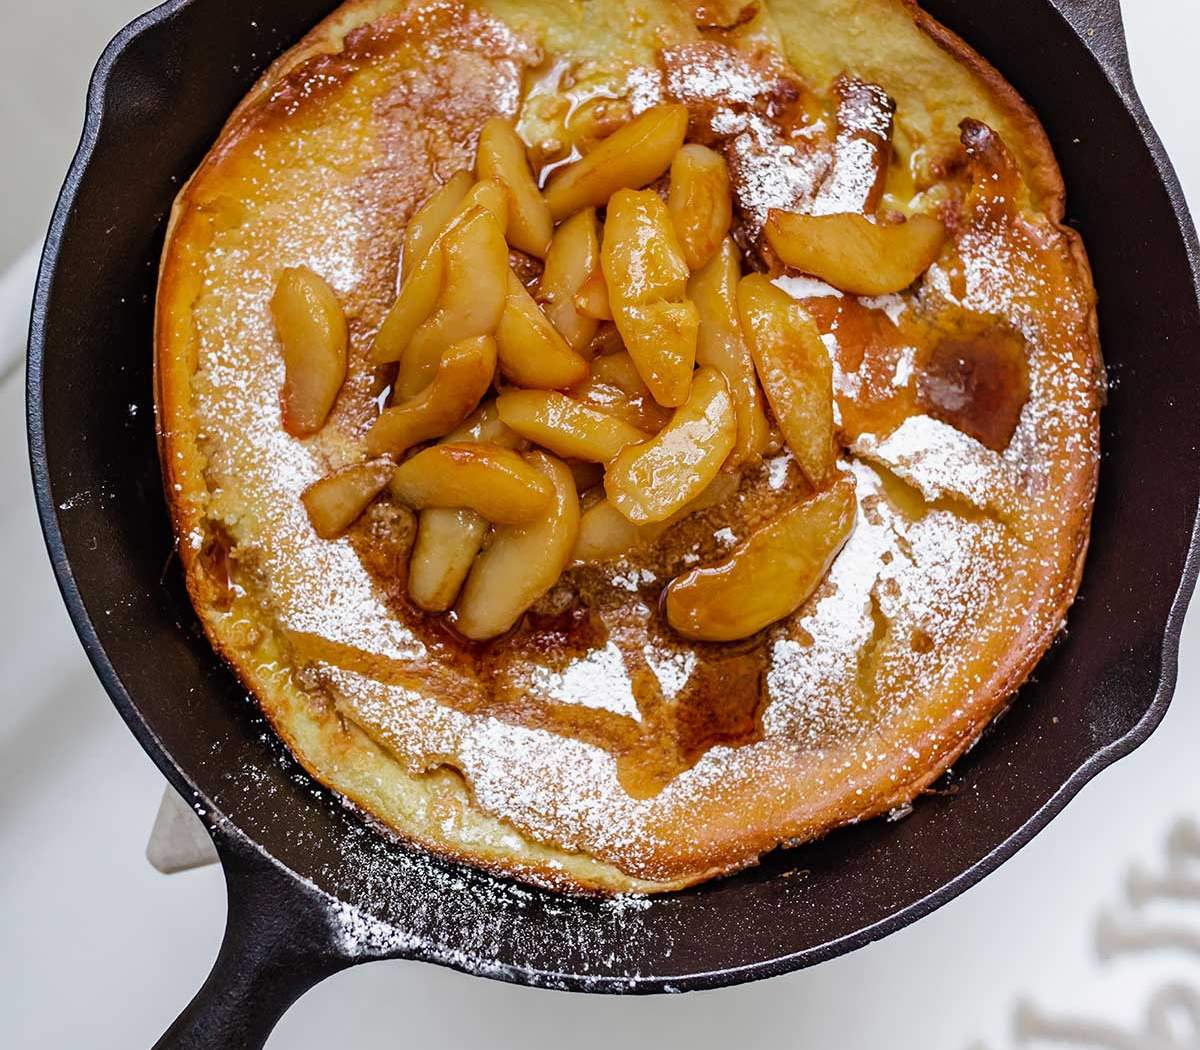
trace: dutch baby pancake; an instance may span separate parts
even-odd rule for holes
[[[1082,571],[1095,489],[1104,383],[1089,268],[1078,236],[1063,224],[1064,184],[1037,117],[987,62],[908,0],[350,0],[275,62],[236,110],[174,205],[156,304],[156,391],[164,475],[189,592],[208,635],[310,774],[404,839],[432,852],[551,887],[614,893],[666,891],[743,868],[770,851],[909,804],[982,734],[1062,629]]]

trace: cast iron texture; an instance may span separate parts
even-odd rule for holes
[[[208,646],[185,594],[164,509],[153,424],[150,333],[157,263],[170,201],[264,65],[327,11],[330,0],[247,0],[234,9],[218,0],[172,0],[124,29],[104,53],[90,88],[84,134],[53,219],[37,284],[28,363],[28,425],[37,500],[53,565],[83,645],[116,706],[155,763],[209,825],[225,865],[231,902],[226,939],[211,978],[160,1045],[183,1047],[261,1046],[281,1012],[310,985],[346,965],[386,957],[423,959],[510,981],[580,990],[642,992],[704,988],[771,976],[848,952],[915,920],[966,889],[1022,846],[1097,772],[1141,743],[1161,720],[1174,687],[1179,630],[1196,575],[1200,364],[1199,252],[1176,177],[1133,91],[1115,0],[930,0],[927,7],[997,64],[1043,117],[1066,175],[1071,220],[1086,236],[1102,301],[1102,340],[1114,385],[1103,421],[1105,451],[1088,568],[1067,638],[1049,654],[1008,715],[956,769],[957,796],[926,799],[899,825],[876,822],[842,831],[814,845],[773,855],[757,870],[648,902],[617,904],[534,891],[413,853],[377,835],[306,776],[271,734],[236,679]]]

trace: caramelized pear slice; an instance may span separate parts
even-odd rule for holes
[[[686,107],[680,104],[665,104],[651,108],[597,144],[586,156],[556,173],[545,190],[545,199],[556,222],[584,208],[604,206],[615,192],[623,188],[639,189],[654,181],[667,171],[686,134],[688,119]]]
[[[348,354],[348,327],[338,299],[327,283],[307,267],[293,267],[281,271],[269,305],[283,350],[285,378],[281,394],[281,405],[284,429],[293,436],[306,437],[321,430],[346,377]]]
[[[612,462],[606,472],[605,489],[609,499],[628,519],[638,525],[664,521],[692,500],[711,483],[732,450],[738,432],[732,398],[724,376],[714,368],[702,368],[696,372],[688,401],[675,412],[670,423],[650,441],[624,449]]]
[[[547,512],[552,496],[551,487],[541,473],[515,452],[498,446],[468,443],[446,443],[417,453],[398,467],[391,481],[391,493],[400,502],[417,509],[433,507],[472,509],[491,522],[502,524],[522,524],[537,520]]]
[[[696,356],[698,365],[716,367],[725,375],[733,395],[738,424],[738,436],[732,456],[733,462],[747,462],[760,457],[770,440],[770,427],[764,411],[753,360],[742,337],[737,304],[737,286],[740,279],[740,253],[731,239],[726,237],[708,263],[691,278],[688,288],[689,297],[696,305],[700,320]]]
[[[635,549],[653,543],[673,525],[689,516],[724,502],[737,491],[739,479],[736,473],[721,471],[703,492],[679,511],[663,522],[639,525],[633,523],[606,498],[591,505],[581,516],[579,535],[573,555],[573,562],[579,564],[599,564],[624,555]]]
[[[796,611],[814,592],[852,531],[856,512],[855,486],[850,476],[842,476],[830,488],[787,510],[751,535],[718,564],[691,570],[676,578],[666,589],[666,614],[669,625],[682,636],[699,641],[724,642],[746,638]]]
[[[535,390],[503,392],[496,401],[501,420],[513,431],[559,456],[597,463],[605,463],[613,459],[625,448],[648,440],[650,436],[616,416],[591,408],[560,393]]]
[[[518,277],[510,269],[507,276],[505,305],[496,334],[501,371],[507,379],[519,386],[543,389],[562,389],[583,381],[588,376],[588,361],[571,348],[542,312]]]
[[[476,407],[491,385],[495,371],[497,354],[494,340],[489,336],[480,336],[453,344],[443,355],[432,382],[421,392],[383,411],[365,436],[366,448],[371,455],[399,455],[414,445],[446,434],[461,423]]]
[[[451,221],[460,212],[463,202],[472,186],[472,179],[470,173],[464,170],[458,172],[428,198],[410,219],[405,233],[401,271],[402,281],[410,275]]]
[[[903,291],[920,278],[940,254],[947,235],[945,226],[935,218],[918,214],[899,224],[884,225],[857,213],[840,213],[824,215],[801,215],[772,209],[765,230],[770,247],[786,265],[812,275],[845,292],[866,296],[876,296]]]
[[[591,374],[598,380],[619,388],[631,399],[650,397],[650,392],[627,351],[622,350],[615,353],[599,356],[592,361]],[[662,409],[668,419],[670,412]]]
[[[590,506],[582,513],[577,541],[572,554],[572,562],[579,564],[599,564],[613,559],[653,542],[669,528],[668,522],[638,525],[632,522],[614,506],[610,499],[602,499]]]
[[[486,519],[474,511],[465,509],[429,508],[421,512],[408,570],[408,594],[417,606],[429,612],[445,612],[453,605],[484,541],[489,527]]]
[[[483,404],[457,427],[444,438],[443,443],[477,443],[498,445],[504,448],[520,451],[526,446],[524,439],[506,426],[501,419],[494,400]]]
[[[602,273],[597,271],[581,284],[574,297],[574,305],[577,311],[585,317],[597,321],[613,321],[613,316],[606,283]]]
[[[685,259],[691,271],[699,270],[710,260],[728,233],[732,222],[732,205],[728,169],[722,155],[703,145],[689,143],[679,150],[672,162],[667,207]]]
[[[507,236],[511,246],[536,257],[544,259],[551,241],[554,225],[549,210],[531,174],[525,145],[509,122],[494,116],[486,121],[481,132],[477,149],[476,168],[479,178],[499,182],[508,193],[509,213]]]
[[[807,479],[818,488],[835,467],[832,378],[832,365],[817,326],[801,305],[761,274],[752,274],[740,280],[737,295],[743,337],[749,346],[758,375],[786,441]]]
[[[624,311],[624,322],[621,331],[630,355],[656,401],[666,407],[677,407],[687,400],[690,390],[698,337],[699,317],[697,309],[691,301],[677,302],[658,302],[628,306]]]
[[[453,224],[463,220],[471,209],[478,207],[490,213],[500,227],[502,233],[507,236],[509,220],[509,198],[503,186],[496,180],[484,179],[475,183],[465,197],[457,215],[445,232],[449,232]]]
[[[487,520],[471,509],[429,508],[420,512],[416,538],[409,564],[408,591],[414,603],[429,612],[444,612],[453,604],[487,534]],[[474,442],[495,444],[508,449],[519,449],[525,441],[501,421],[494,402],[487,402],[444,439],[446,443]]]
[[[319,537],[326,539],[335,538],[348,528],[388,484],[396,468],[391,460],[376,460],[346,467],[308,487],[301,497],[313,527]]]
[[[614,310],[625,304],[683,299],[689,272],[666,205],[654,190],[621,190],[612,197],[607,208],[601,259],[602,269]]]
[[[404,279],[397,299],[377,333],[371,349],[371,357],[377,364],[400,360],[416,335],[433,317],[444,294],[457,294],[461,283],[461,272],[449,273],[447,243],[453,239],[454,263],[462,263],[464,250],[475,254],[485,266],[484,276],[493,271],[495,266],[487,267],[489,246],[493,260],[496,240],[495,231],[491,226],[480,230],[481,212],[491,216],[498,231],[506,267],[508,254],[504,231],[507,215],[507,198],[499,184],[489,181],[476,184],[465,196],[458,211],[435,237],[419,259],[414,260]],[[436,366],[437,352],[427,361],[430,376]],[[473,227],[469,233],[462,233],[465,226]],[[405,394],[415,393],[423,383]]]
[[[401,397],[410,397],[421,391],[432,381],[443,353],[448,346],[463,340],[494,333],[504,312],[509,269],[508,250],[501,227],[489,211],[477,207],[442,239],[441,248],[444,259],[444,278],[436,309],[415,332],[401,359],[394,387]]]
[[[376,363],[381,364],[400,360],[415,333],[435,309],[442,290],[445,265],[440,245],[434,244],[411,270],[404,280],[397,298],[376,334],[371,350],[371,358]]]
[[[598,322],[581,309],[577,302],[578,293],[594,279],[600,279],[600,248],[594,209],[585,209],[564,222],[555,233],[548,250],[538,290],[537,299],[547,317],[572,350],[583,354],[597,332]]]
[[[553,494],[543,514],[531,524],[495,528],[490,546],[475,562],[457,605],[456,628],[472,640],[485,640],[499,636],[511,628],[525,611],[554,585],[568,562],[576,541],[579,523],[579,504],[573,476],[565,464],[551,456],[535,452],[528,455],[529,469],[534,470]]]
[[[588,379],[570,390],[572,397],[609,414],[618,416],[638,429],[651,434],[657,433],[671,420],[671,410],[662,407],[654,400],[626,350],[595,357],[591,363],[591,373]]]
[[[665,205],[655,192],[623,190],[615,194],[608,205],[601,261],[614,319],[625,346],[655,399],[664,406],[675,407],[687,400],[694,360],[699,319],[694,305],[683,300],[689,271]]]

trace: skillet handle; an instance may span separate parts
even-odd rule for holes
[[[309,988],[357,961],[338,948],[326,901],[314,888],[303,884],[265,858],[245,840],[213,834],[226,876],[228,900],[227,926],[217,959],[203,987],[155,1045],[156,1050],[261,1050],[283,1013]]]
[[[1078,34],[1117,87],[1132,90],[1132,75],[1122,15],[1121,0],[1051,0],[1054,6]]]

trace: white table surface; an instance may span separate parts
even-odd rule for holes
[[[1131,905],[1127,884],[1165,870],[1167,833],[1200,812],[1197,743],[1200,738],[1200,620],[1193,614],[1185,627],[1177,699],[1160,731],[1138,752],[1101,776],[1034,842],[984,882],[937,913],[875,946],[801,974],[718,992],[643,999],[590,997],[510,987],[415,963],[378,963],[333,977],[304,998],[287,1015],[270,1043],[273,1048],[520,1047],[768,1047],[923,1050],[1066,1045],[1169,1050],[1200,1047],[1200,884],[1189,877],[1176,890],[1192,902]],[[0,572],[6,600],[0,603],[0,665],[4,671],[0,752],[0,1046],[125,1048],[150,1045],[206,976],[221,936],[225,907],[221,874],[213,867],[167,878],[152,871],[142,856],[163,783],[99,688],[60,605],[35,520],[27,477],[21,383],[10,379],[0,389]],[[139,0],[0,2],[0,268],[41,233],[78,135],[88,71],[109,35],[143,7]],[[1200,130],[1195,42],[1200,33],[1198,0],[1127,0],[1126,20],[1138,85],[1196,207],[1200,209]]]

